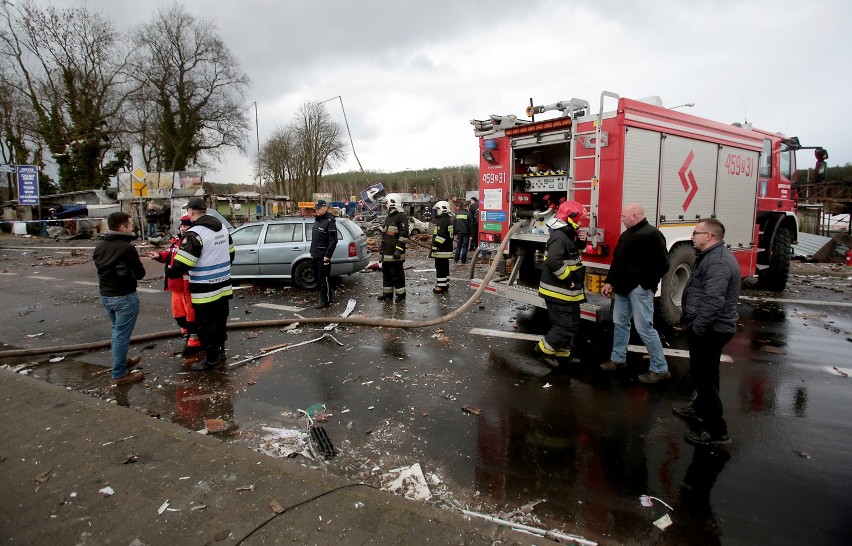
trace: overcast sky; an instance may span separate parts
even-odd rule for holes
[[[342,97],[357,155],[366,170],[392,171],[477,163],[477,145],[469,119],[484,119],[490,114],[522,114],[531,97],[541,105],[575,97],[588,100],[596,109],[603,89],[634,99],[658,94],[668,107],[695,102],[689,113],[728,123],[746,120],[761,128],[799,137],[803,145],[823,145],[830,151],[829,165],[852,163],[850,88],[850,32],[852,28],[852,3],[847,0],[595,0],[385,0],[185,0],[181,3],[194,15],[214,21],[225,42],[252,81],[247,102],[257,101],[261,144],[276,128],[290,122],[300,103]],[[89,5],[128,30],[147,22],[156,8],[173,3],[162,0],[88,0]],[[247,147],[251,154],[227,153],[222,164],[207,173],[206,180],[216,182],[250,182],[257,144],[252,131]],[[327,102],[328,113],[343,124],[340,101]],[[353,154],[332,172],[358,170]],[[799,152],[799,168],[812,166],[813,151]],[[70,0],[54,0],[59,7],[78,3]]]

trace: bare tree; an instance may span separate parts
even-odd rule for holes
[[[48,147],[59,168],[60,184],[63,191],[106,187],[116,165],[121,165],[130,154],[125,150],[113,155],[112,160],[105,165],[115,146],[111,141],[123,123],[123,108],[127,90],[126,61],[128,54],[123,48],[124,42],[113,24],[85,6],[64,9],[48,6],[43,8],[29,0],[21,0],[15,5],[4,2],[0,16],[4,31],[0,33],[0,51],[16,74],[8,81],[15,91],[26,97],[33,111],[35,120],[34,130]]]
[[[297,145],[295,132],[291,126],[285,126],[275,130],[271,136],[261,147],[259,162],[261,178],[269,181],[274,191],[279,194],[285,194],[295,198],[306,198],[308,177],[303,157]]]
[[[325,169],[330,168],[347,157],[343,128],[340,124],[332,120],[325,107],[319,103],[307,102],[300,106],[293,122],[293,126],[297,139],[297,145],[302,151],[307,168],[313,193],[318,191],[319,181]]]
[[[249,80],[220,37],[212,21],[195,19],[183,6],[174,5],[167,9],[158,11],[153,20],[137,34],[140,53],[135,61],[137,75],[142,77],[146,91],[139,100],[150,102],[144,123],[155,125],[158,133],[155,139],[147,129],[141,133],[149,138],[139,145],[147,148],[148,159],[161,158],[163,170],[177,171],[199,166],[207,159],[217,159],[222,148],[233,147],[246,151],[244,146],[250,126],[244,103]]]

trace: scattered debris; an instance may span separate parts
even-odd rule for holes
[[[248,491],[249,492],[254,491],[255,487],[254,483],[249,485],[241,486],[236,489],[237,492],[244,492]]]
[[[547,381],[543,387],[541,388],[548,389],[546,388],[550,388],[553,386],[548,382]]]
[[[43,332],[41,333],[31,334],[27,334],[27,337],[32,338],[33,338],[45,335],[44,334]]]
[[[191,511],[198,511],[203,510],[207,508],[207,505],[203,504],[199,504],[201,505],[192,506]]]
[[[280,514],[284,512],[284,508],[275,500],[272,500],[268,505],[268,506],[271,510],[277,514]]]
[[[35,481],[40,484],[44,484],[45,483],[50,479],[53,468],[52,466],[51,468],[39,475],[35,478]]]
[[[226,427],[225,420],[216,418],[218,419],[205,419],[205,428],[208,432],[213,433],[225,431]]]
[[[836,366],[833,366],[830,371],[831,371],[837,375],[844,377],[849,377],[849,373],[848,372],[841,369]]]
[[[787,353],[782,349],[778,347],[766,345],[765,345],[761,347],[762,351],[767,353],[783,355]]]
[[[673,522],[669,514],[666,514],[652,523],[661,530],[664,530],[671,525]]]
[[[649,507],[653,506],[652,500],[655,500],[666,506],[669,510],[673,511],[672,507],[660,499],[656,497],[645,495],[640,496],[640,501],[641,505],[645,507]]]
[[[109,486],[107,486],[99,490],[99,494],[100,492],[104,497],[108,497],[113,495],[115,492],[113,488]]]
[[[792,450],[793,452],[794,453],[803,458],[809,459],[811,458],[810,455],[803,451],[796,450]]]
[[[474,406],[466,405],[462,407],[463,411],[470,413],[477,416],[481,414],[481,409],[478,408]]]
[[[229,537],[231,533],[230,530],[224,530],[220,531],[214,535],[214,539],[216,542],[220,542],[225,540]]]
[[[138,461],[138,454],[134,453],[128,455],[126,459],[121,463],[123,464],[130,464],[134,463]]]
[[[54,363],[59,362],[65,359],[65,356],[58,356],[60,357],[56,357],[49,359],[49,362]]]
[[[341,315],[342,319],[348,317],[354,309],[356,304],[356,299],[349,299],[347,306],[343,313]],[[338,323],[330,323],[324,327],[324,331],[330,331],[335,329],[338,325]]]
[[[398,474],[395,478],[385,484],[381,489],[397,494],[401,494],[407,498],[414,500],[420,500],[425,501],[431,499],[431,493],[419,463],[415,463],[409,467],[404,467],[391,470],[383,476],[383,479],[390,479],[392,474]]]
[[[105,446],[121,442],[134,438],[135,437],[131,435],[120,439],[119,440],[107,442],[102,444],[102,447]]]
[[[512,528],[518,531],[529,533],[559,542],[573,543],[580,544],[584,546],[597,546],[598,543],[575,535],[571,535],[552,530],[550,531],[522,524],[467,510],[461,508],[460,512],[469,517],[475,517],[487,520],[487,521]]]
[[[158,515],[162,515],[165,512],[169,505],[169,500],[167,500],[159,507],[158,511]]]

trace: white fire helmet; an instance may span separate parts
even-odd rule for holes
[[[560,205],[555,214],[546,220],[545,223],[549,228],[554,230],[564,227],[568,224],[569,218],[575,226],[578,226],[580,222],[585,215],[585,211],[582,205],[575,201],[565,201]]]
[[[433,207],[437,215],[447,214],[450,213],[450,206],[448,202],[443,200],[437,202]]]
[[[403,208],[401,196],[397,193],[391,193],[386,195],[385,199],[385,203],[389,211],[403,212]]]

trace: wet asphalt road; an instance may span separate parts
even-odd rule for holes
[[[179,352],[180,338],[148,343],[142,351],[146,382],[113,390],[107,376],[108,350],[72,355],[52,364],[49,355],[15,360],[40,363],[32,367],[35,375],[200,430],[209,418],[222,418],[231,429],[222,436],[255,449],[262,446],[260,426],[301,427],[298,409],[325,402],[330,415],[324,427],[340,454],[328,462],[329,472],[380,485],[385,471],[417,462],[441,484],[432,483],[434,502],[495,514],[542,499],[526,522],[544,528],[556,528],[610,544],[842,544],[851,542],[852,435],[852,370],[852,273],[835,267],[829,275],[809,270],[796,277],[781,298],[812,303],[765,301],[780,296],[746,288],[740,310],[743,328],[724,351],[734,361],[722,364],[721,388],[733,444],[728,450],[696,450],[681,439],[688,426],[670,411],[690,398],[687,359],[669,357],[673,381],[644,387],[634,377],[644,370],[641,354],[630,354],[629,370],[608,376],[596,368],[608,355],[608,332],[586,325],[580,349],[582,364],[552,371],[534,360],[531,341],[498,335],[541,334],[548,328],[546,315],[487,296],[462,317],[438,327],[410,330],[343,326],[333,334],[344,346],[325,340],[264,357],[227,372],[191,374]],[[90,250],[46,249],[57,243],[28,241],[29,252],[7,249],[25,245],[6,236],[0,240],[0,295],[6,319],[0,325],[0,340],[6,349],[106,340],[109,324],[98,302]],[[453,269],[450,295],[436,298],[432,292],[431,261],[422,256],[409,261],[409,300],[400,305],[377,303],[382,274],[367,272],[343,279],[330,314],[340,314],[350,296],[358,301],[354,315],[425,320],[451,312],[469,297],[462,268]],[[293,311],[270,308],[269,304],[298,308],[305,318],[330,312],[313,310],[314,295],[283,285],[242,285],[232,303],[231,322],[294,317]],[[230,363],[282,342],[297,343],[320,337],[322,328],[305,327],[295,334],[275,328],[231,331],[228,343]],[[144,260],[151,279],[141,283],[143,308],[136,334],[173,329],[159,264]],[[685,340],[665,331],[666,346],[685,350]],[[662,532],[651,523],[667,513],[675,523]],[[670,505],[641,506],[639,496],[652,495]],[[471,328],[495,331],[492,336],[473,334]],[[292,463],[318,465],[299,456]]]

